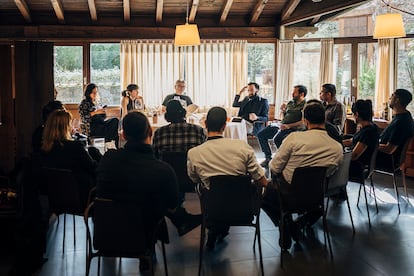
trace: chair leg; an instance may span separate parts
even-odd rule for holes
[[[326,213],[324,213],[323,216],[323,221],[324,233],[324,237],[325,235],[328,242],[328,246],[331,259],[332,261],[333,259],[333,254],[331,244],[330,236],[327,223],[326,217]],[[326,247],[326,242],[325,245]]]
[[[353,231],[353,235],[355,235],[355,231],[353,219],[350,206],[348,195],[346,193],[346,200],[349,213],[352,227]]]
[[[261,237],[260,228],[260,224],[259,217],[257,217],[256,225],[256,229],[258,241],[259,253],[260,263],[261,275],[264,276],[264,270],[262,254]],[[256,239],[256,236],[255,237]]]
[[[100,271],[101,261],[101,256],[98,256],[98,269],[97,267],[98,276],[100,275]]]
[[[371,223],[369,209],[367,197],[366,192],[365,185],[363,188],[364,194],[366,205],[367,214],[368,218],[369,226],[371,229]]]
[[[73,227],[74,241],[74,248],[76,245],[76,220],[75,215],[71,215],[73,216]]]
[[[168,276],[168,268],[166,255],[165,246],[164,242],[161,242],[162,252],[164,265],[165,275]]]
[[[282,240],[282,244],[283,244],[284,231],[285,227],[284,222],[285,224],[285,216],[286,215],[282,214],[280,219],[279,230],[280,235],[279,238],[279,244],[281,249],[280,258],[280,263],[282,270],[283,268],[283,257],[284,251],[283,246],[280,244]]]
[[[405,169],[404,167],[402,170],[401,168],[402,178],[403,184],[407,200],[408,202],[409,196],[407,190],[406,180]]]
[[[199,254],[199,265],[198,274],[199,276],[201,275],[202,265],[203,256],[205,240],[205,224],[204,217],[202,222],[201,229],[200,241]]]
[[[362,183],[360,183],[359,191],[358,192],[357,207],[359,207],[359,203],[360,197],[361,189],[364,184]]]
[[[66,214],[64,214],[64,222],[63,226],[64,224],[63,228],[64,226],[63,233],[62,248],[62,255],[64,255],[65,249],[65,242],[66,226]]]
[[[398,209],[398,213],[399,215],[401,211],[400,208],[399,194],[397,185],[396,180],[395,173],[392,173],[393,183],[396,196],[397,200]]]
[[[373,183],[373,179],[371,174],[370,180],[373,193],[374,197],[375,204],[377,213],[377,215],[379,211],[376,197],[374,184]]]

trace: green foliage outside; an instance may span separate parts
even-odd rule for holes
[[[359,95],[358,97],[362,99],[374,99],[375,95],[376,72],[376,68],[373,66],[364,58],[361,63],[360,66],[359,79],[358,84],[359,82]]]

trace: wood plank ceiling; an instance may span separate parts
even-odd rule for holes
[[[186,0],[0,0],[0,39],[82,39],[171,39],[174,35],[175,25],[185,23],[187,9]],[[278,37],[279,27],[285,25],[310,26],[322,20],[368,1],[361,0],[323,0],[319,3],[314,0],[188,0],[188,22],[198,24],[201,39],[224,38],[242,38],[273,39]]]

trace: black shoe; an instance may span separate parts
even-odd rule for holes
[[[295,222],[292,222],[291,225],[290,229],[291,233],[291,236],[294,241],[297,242],[303,239],[304,235],[303,237],[302,229],[304,229],[300,226],[301,225]]]
[[[195,215],[187,214],[179,225],[176,225],[178,234],[180,236],[182,236],[186,234],[201,224],[202,220],[202,215]]]
[[[260,166],[265,167],[263,168],[268,168],[269,163],[271,160],[271,158],[267,158],[262,162],[261,161]]]
[[[218,244],[223,242],[225,237],[229,235],[229,233],[227,230],[226,232],[218,234],[217,237],[217,242]]]
[[[140,258],[139,268],[140,272],[146,271],[150,269],[150,264],[148,260],[143,258]]]
[[[206,245],[207,250],[210,251],[214,250],[217,239],[217,235],[213,235],[209,233]]]

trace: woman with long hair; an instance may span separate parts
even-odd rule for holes
[[[99,102],[98,89],[97,84],[91,83],[86,86],[84,93],[84,98],[79,106],[79,111],[82,123],[81,128],[84,135],[95,137],[105,137],[105,142],[118,143],[118,130],[119,120],[116,118],[106,119],[106,112],[105,110],[106,106],[101,106]]]
[[[83,203],[86,205],[90,188],[92,188],[95,184],[94,177],[97,164],[87,152],[83,144],[79,141],[74,141],[71,136],[72,126],[72,114],[64,109],[54,111],[50,114],[46,122],[43,132],[41,151],[41,162],[42,166],[67,169],[72,170],[79,185],[80,197]]]
[[[133,110],[144,111],[145,107],[143,97],[139,95],[139,86],[135,84],[129,84],[126,89],[126,90],[122,91],[121,110],[121,117],[124,118],[127,113]]]

